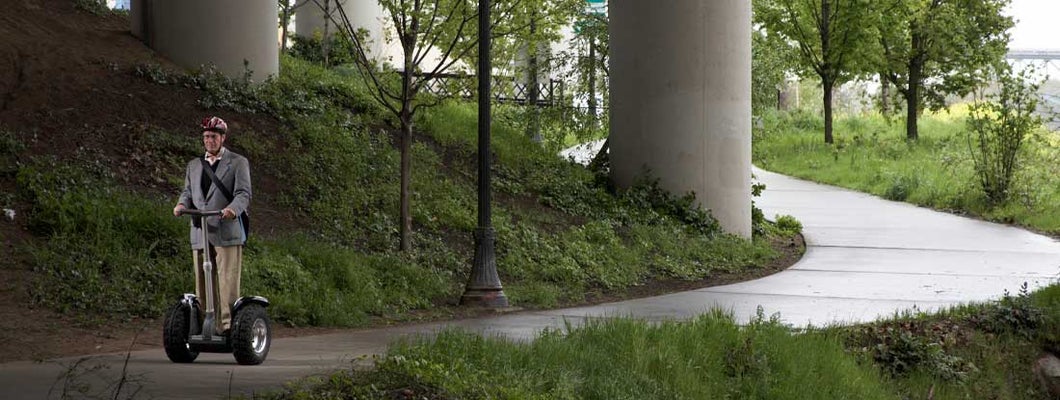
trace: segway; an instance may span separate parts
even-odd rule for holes
[[[232,353],[240,365],[255,365],[263,363],[269,351],[271,343],[271,333],[270,322],[266,312],[269,303],[266,298],[258,296],[242,296],[232,306],[232,321],[227,335],[217,335],[215,331],[217,324],[217,300],[214,295],[215,284],[213,270],[214,265],[208,251],[204,251],[202,266],[205,282],[206,310],[202,313],[200,301],[194,294],[183,294],[166,315],[163,331],[164,349],[169,359],[176,363],[192,363],[200,352],[223,353]],[[205,211],[184,209],[181,214],[200,218],[203,244],[208,244],[207,233],[207,217],[221,215],[223,211]]]

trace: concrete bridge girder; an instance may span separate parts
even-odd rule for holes
[[[693,192],[701,206],[708,208],[726,231],[746,237],[751,237],[751,88],[751,6],[749,1],[673,0],[664,5],[645,1],[616,1],[610,3],[611,66],[611,120],[610,153],[613,179],[619,187],[627,188],[646,171],[659,180],[662,187],[674,194]]]

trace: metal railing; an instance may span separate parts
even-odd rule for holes
[[[436,74],[416,73],[415,77],[426,80],[422,91],[436,96],[446,98],[461,98],[470,99],[474,98],[477,86],[477,80],[476,75],[444,73]],[[530,103],[532,95],[531,91],[532,85],[510,76],[494,76],[492,86],[492,96],[495,101],[503,103],[521,104],[525,105]],[[562,80],[550,79],[537,83],[538,90],[536,102],[537,106],[548,107],[560,105],[563,97],[564,84]]]

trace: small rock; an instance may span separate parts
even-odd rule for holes
[[[5,217],[11,221],[14,221],[16,214],[15,210],[13,209],[5,209],[7,208],[3,209],[3,210]]]
[[[1033,366],[1033,370],[1039,381],[1042,385],[1044,390],[1050,394],[1050,398],[1055,399],[1060,399],[1060,358],[1051,353],[1045,353],[1037,359]]]

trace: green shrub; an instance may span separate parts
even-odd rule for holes
[[[1038,337],[1041,347],[1056,354],[1060,354],[1060,284],[1054,284],[1032,293],[1032,298],[1035,304],[1042,312],[1041,324],[1037,331]]]
[[[802,224],[797,219],[792,216],[788,215],[778,215],[775,222],[776,226],[780,231],[790,235],[798,234],[802,232]]]
[[[1010,194],[1009,190],[1016,172],[1021,167],[1020,150],[1026,137],[1041,125],[1041,118],[1035,114],[1037,108],[1039,83],[1032,82],[1033,70],[1024,70],[1015,76],[1007,63],[1004,67],[994,72],[995,80],[1000,84],[1000,92],[990,96],[990,101],[985,101],[982,97],[969,107],[968,134],[969,148],[981,188],[991,202],[998,204],[1007,200]]]
[[[76,8],[93,14],[99,16],[103,16],[113,12],[108,6],[106,0],[73,0],[74,4]]]
[[[320,32],[315,32],[312,37],[294,36],[290,39],[292,43],[288,53],[292,56],[311,62],[321,64],[325,63],[323,47],[324,43],[323,34]],[[331,38],[329,39],[328,60],[328,65],[339,65],[352,63],[355,52],[353,41],[344,33],[332,26]]]
[[[981,307],[979,313],[972,317],[972,321],[981,329],[988,332],[999,333],[1011,332],[1029,338],[1034,338],[1045,322],[1045,315],[1042,308],[1034,300],[1030,294],[1027,283],[1025,281],[1016,296],[1010,295],[1006,290],[1004,296],[999,301],[990,303]]]
[[[965,380],[972,373],[977,371],[976,367],[959,357],[946,353],[941,343],[929,340],[900,324],[882,327],[876,338],[877,342],[871,351],[875,362],[894,376],[902,376],[917,370],[922,371],[945,380],[958,381]]]
[[[0,130],[0,176],[13,175],[17,172],[20,164],[19,158],[21,154],[25,149],[25,145],[15,133],[4,130]]]
[[[645,175],[636,180],[631,188],[621,194],[620,199],[627,210],[642,210],[640,222],[649,223],[658,220],[660,215],[668,216],[696,230],[703,235],[715,235],[722,231],[718,221],[713,218],[709,210],[705,210],[697,205],[694,193],[687,193],[681,196],[676,196],[661,188],[658,180]]]
[[[312,242],[306,238],[289,238],[282,242],[269,242],[255,246],[247,253],[244,274],[244,292],[267,296],[274,305],[273,318],[297,326],[353,326],[365,324],[370,316],[382,316],[430,306],[434,299],[452,294],[452,278],[444,271],[437,271],[395,256],[378,255],[374,256],[355,251]]]
[[[920,181],[920,176],[900,173],[886,174],[887,185],[882,197],[890,200],[903,201],[910,197],[913,192],[919,187]]]
[[[48,238],[45,243],[31,250],[33,266],[40,274],[32,292],[36,302],[61,311],[96,312],[117,317],[151,317],[160,315],[171,299],[190,288],[190,252],[182,251],[187,237],[186,222],[173,217],[169,210],[172,206],[160,199],[149,200],[112,186],[105,178],[54,160],[39,162],[22,168],[18,174],[19,194],[34,207],[29,214],[28,225],[33,232]]]

